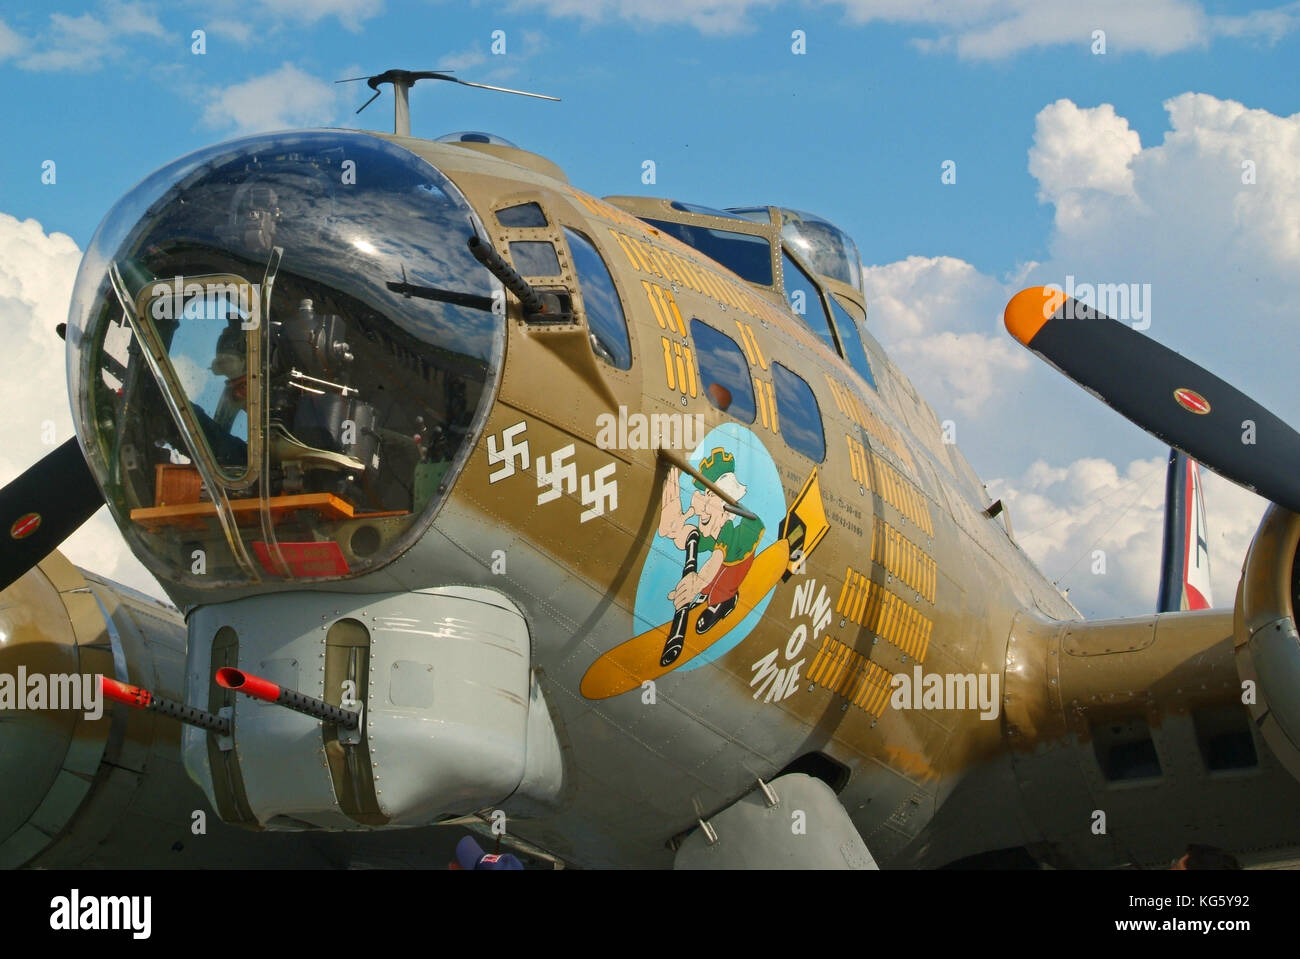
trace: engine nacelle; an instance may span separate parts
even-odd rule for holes
[[[1238,671],[1243,683],[1253,683],[1253,697],[1245,696],[1246,703],[1261,734],[1275,755],[1293,776],[1300,780],[1300,634],[1297,630],[1294,608],[1297,591],[1297,548],[1300,543],[1300,516],[1275,504],[1268,509],[1247,553],[1237,593],[1234,621],[1234,651]]]
[[[240,861],[215,838],[209,845],[196,841],[191,831],[193,810],[205,809],[201,795],[185,775],[178,756],[179,725],[150,711],[126,709],[101,700],[94,713],[54,701],[55,676],[64,690],[68,681],[101,675],[176,697],[183,683],[184,621],[174,609],[119,585],[80,571],[56,551],[0,594],[0,684],[6,684],[0,702],[0,868],[27,866],[54,868],[111,865],[179,866]],[[15,709],[11,700],[39,675],[51,693],[47,702]]]

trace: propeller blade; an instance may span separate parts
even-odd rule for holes
[[[39,461],[0,491],[0,534],[4,544],[0,554],[0,589],[4,589],[35,566],[96,512],[104,501],[75,437]]]
[[[1004,324],[1014,337],[1061,372],[1153,436],[1183,452],[1220,475],[1292,511],[1300,513],[1300,434],[1257,402],[1190,360],[1057,290],[1035,287],[1016,293],[1004,311]]]
[[[489,90],[514,94],[553,101],[560,102],[560,98],[552,96],[474,82],[452,77],[446,77],[445,79],[464,85]]]

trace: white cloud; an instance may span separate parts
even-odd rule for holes
[[[1161,144],[1142,148],[1137,135],[1109,104],[1084,109],[1062,99],[1040,111],[1029,157],[1029,170],[1040,182],[1040,199],[1056,205],[1054,252],[1058,257],[1120,260],[1155,263],[1160,260],[1196,258],[1195,270],[1229,260],[1290,275],[1300,263],[1300,113],[1282,117],[1232,101],[1189,92],[1164,101],[1171,127]]]
[[[4,20],[0,18],[0,61],[8,59],[18,54],[25,46],[25,39],[6,24]]]
[[[278,129],[327,125],[336,123],[341,108],[344,87],[308,74],[286,62],[277,70],[220,89],[210,94],[203,112],[203,122],[212,127],[222,129],[232,128],[239,133],[252,133]]]
[[[1020,542],[1046,575],[1071,588],[1071,599],[1088,615],[1128,615],[1153,608],[1160,570],[1165,458],[1157,443],[1123,424],[1115,414],[1021,350],[999,327],[1004,302],[1021,286],[1076,277],[1076,282],[1151,283],[1152,326],[1147,335],[1185,353],[1256,396],[1290,422],[1300,422],[1300,400],[1290,388],[1300,335],[1291,306],[1300,295],[1300,115],[1282,117],[1203,94],[1186,93],[1165,102],[1171,127],[1161,142],[1147,147],[1110,104],[1085,108],[1063,99],[1041,110],[1028,162],[1043,201],[1056,207],[1048,262],[1023,264],[1003,282],[951,257],[916,257],[866,270],[870,324],[930,402],[961,415],[963,449],[1011,479],[990,482],[990,492],[1008,502]],[[1265,506],[1264,500],[1206,471],[1205,480],[1214,598],[1219,606],[1232,605],[1242,560]],[[1106,551],[1106,574],[1093,575],[1093,549]],[[1243,182],[1243,161],[1252,160],[1255,183]],[[987,336],[994,316],[999,332]]]
[[[446,55],[441,55],[436,58],[436,68],[444,69],[450,71],[460,71],[480,65],[488,58],[479,47],[469,47],[457,53]]]
[[[971,329],[990,330],[1000,325],[1001,310],[1006,301],[1006,287],[961,259],[947,256],[928,257],[910,256],[904,260],[880,266],[864,267],[864,279],[869,313],[868,322],[877,338],[887,344],[911,337],[942,330]]]
[[[1260,37],[1274,44],[1297,26],[1300,19],[1300,2],[1292,2],[1280,7],[1266,10],[1256,10],[1243,15],[1230,15],[1212,16],[1210,20],[1214,34],[1232,37]]]
[[[1131,161],[1141,150],[1140,138],[1124,118],[1117,116],[1112,105],[1106,104],[1090,109],[1081,109],[1068,99],[1061,99],[1039,111],[1036,120],[1034,144],[1029,153],[1029,171],[1039,182],[1041,199],[1055,201],[1073,191],[1095,190],[1120,195],[1133,195]]]
[[[1292,305],[1300,295],[1300,113],[1285,117],[1190,91],[1164,101],[1171,127],[1160,143],[1144,147],[1109,105],[1081,109],[1068,100],[1050,104],[1039,115],[1029,162],[1044,201],[1056,206],[1050,258],[1031,272],[1034,282],[1063,283],[1068,273],[1079,283],[1150,283],[1152,324],[1146,334],[1179,351],[1253,395],[1290,422],[1300,422],[1300,399],[1286,386],[1295,380],[1291,366],[1299,343]],[[1248,324],[1250,335],[1245,337],[1236,323]]]
[[[1046,575],[1070,591],[1070,600],[1088,617],[1135,615],[1155,609],[1159,581],[1163,531],[1165,458],[1135,459],[1122,468],[1105,459],[1083,458],[1059,467],[1038,460],[1018,477],[990,481],[990,494],[1008,504],[1018,542]],[[1231,607],[1244,555],[1267,503],[1259,497],[1205,470],[1205,495],[1214,605]]]
[[[749,12],[779,5],[779,0],[662,0],[656,3],[646,3],[642,0],[517,0],[517,6],[524,8],[542,7],[551,16],[576,17],[588,22],[601,22],[611,20],[627,20],[647,25],[686,23],[707,34],[724,34],[749,28]]]
[[[207,22],[203,27],[207,34],[231,40],[241,47],[247,47],[255,36],[255,31],[247,21],[242,20],[218,18]]]
[[[1089,219],[1096,219],[1099,211],[1112,208],[1125,209],[1133,207],[1128,201],[1134,197],[1132,161],[1141,153],[1140,137],[1109,103],[1084,110],[1065,98],[1042,109],[1036,117],[1034,142],[1029,152],[1029,171],[1039,182],[1038,199],[1042,202],[1055,204],[1056,226],[1063,230],[1086,228]]]
[[[820,0],[821,5],[842,7],[852,24],[879,22],[919,28],[930,32],[912,42],[926,52],[952,53],[969,60],[999,60],[1028,49],[1065,46],[1087,51],[1092,47],[1094,30],[1105,31],[1107,55],[1135,52],[1162,55],[1206,46],[1213,37],[1260,38],[1275,42],[1300,23],[1299,4],[1232,16],[1208,16],[1197,0],[1093,0],[1085,5],[1075,0]],[[777,0],[667,0],[649,5],[641,0],[519,0],[519,6],[544,8],[552,16],[577,17],[591,23],[619,19],[650,25],[686,23],[705,33],[727,33],[749,28],[750,14],[778,5]]]
[[[311,25],[328,18],[336,18],[343,27],[354,32],[360,31],[363,23],[381,13],[384,8],[383,0],[259,0],[260,7],[275,18]]]
[[[1001,327],[1001,313],[1014,288],[978,271],[972,264],[956,258],[911,256],[902,261],[864,268],[869,328],[925,398],[946,415],[953,412],[972,417],[989,413],[988,404],[1016,383],[1033,364],[1028,354],[1007,338]]]
[[[55,333],[56,324],[66,321],[69,299],[81,253],[72,238],[60,233],[47,234],[35,219],[21,221],[0,212],[0,324],[6,349],[0,352],[0,382],[22,384],[22,401],[5,404],[4,448],[0,449],[0,484],[7,483],[54,448],[44,441],[47,426],[53,426],[55,446],[73,435],[66,380],[63,343]],[[129,550],[105,508],[101,510],[60,548],[73,563],[161,598],[162,590]]]
[[[20,68],[36,71],[92,71],[100,68],[107,59],[121,54],[131,40],[141,37],[164,39],[167,34],[159,21],[144,4],[109,0],[100,6],[98,14],[85,13],[75,16],[58,13],[50,14],[48,26],[28,43],[29,51],[17,61]],[[5,46],[4,31],[0,31],[0,52]]]
[[[1026,371],[1032,366],[1027,352],[1003,338],[973,332],[960,334],[946,331],[934,335],[902,341],[893,347],[892,358],[907,372],[920,393],[932,402],[950,403],[957,412],[970,416],[978,415],[1007,384],[1009,375]]]
[[[1037,0],[1033,3],[966,0],[955,3],[926,3],[914,5],[883,0],[847,0],[845,5],[852,19],[931,24],[941,28],[934,48],[954,51],[962,58],[980,60],[1001,59],[1035,47],[1070,46],[1089,51],[1095,30],[1105,30],[1107,55],[1133,51],[1161,55],[1206,44],[1209,32],[1201,5],[1187,0],[1147,0],[1141,4],[1124,0],[1097,0],[1085,5],[1073,0]]]

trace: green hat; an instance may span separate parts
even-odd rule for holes
[[[735,460],[734,455],[727,452],[721,447],[716,447],[700,465],[700,471],[704,477],[714,484],[723,476],[729,473],[734,474],[735,470]],[[703,491],[708,488],[697,479],[693,482],[696,488]]]

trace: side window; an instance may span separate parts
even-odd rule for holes
[[[756,407],[749,367],[742,350],[733,339],[696,319],[692,319],[691,332],[705,393],[715,407],[746,423],[751,423],[755,420]]]
[[[832,352],[839,352],[830,328],[825,310],[818,289],[809,276],[783,250],[782,255],[783,276],[786,298],[791,310],[828,345]]]
[[[845,359],[873,389],[877,388],[863,344],[854,319],[838,302],[832,294],[830,300],[837,332],[842,345]]]
[[[790,447],[816,462],[823,462],[825,455],[825,439],[819,406],[811,389],[803,379],[779,363],[773,363],[772,367],[777,407],[781,425],[781,433]]]
[[[561,272],[558,258],[555,248],[549,241],[515,241],[510,243],[510,253],[515,267],[523,276],[558,276]]]
[[[583,234],[566,227],[564,232],[570,248],[590,332],[593,349],[602,360],[619,369],[630,369],[632,362],[631,349],[627,324],[620,300],[607,267],[592,242]]]
[[[544,227],[548,225],[546,217],[539,204],[535,202],[528,202],[509,207],[496,211],[496,217],[499,223],[504,227],[531,228]]]

